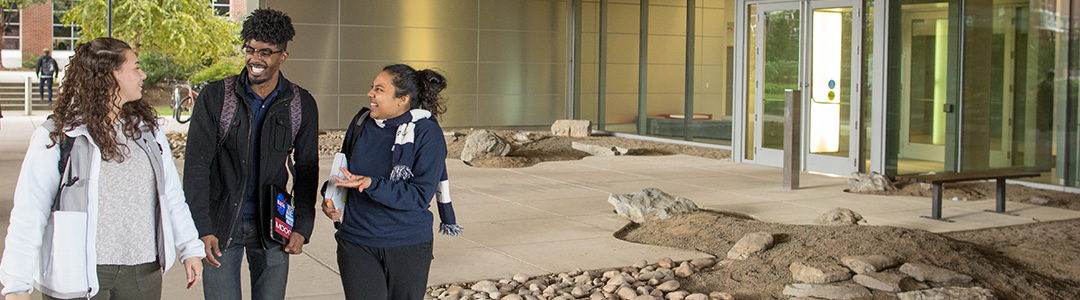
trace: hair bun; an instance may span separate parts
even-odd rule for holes
[[[438,91],[444,90],[447,86],[445,77],[436,71],[429,69],[426,69],[419,71],[421,81],[426,85]]]

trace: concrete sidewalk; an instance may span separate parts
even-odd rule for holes
[[[628,193],[651,187],[691,199],[700,207],[744,213],[768,222],[810,224],[820,214],[835,207],[846,207],[862,214],[870,225],[885,225],[941,232],[984,228],[1065,219],[1080,218],[1080,212],[1009,202],[1008,209],[1019,216],[1002,215],[982,211],[995,208],[993,200],[958,202],[947,201],[942,215],[957,222],[949,223],[919,218],[930,213],[930,199],[920,197],[874,196],[843,193],[847,179],[807,174],[801,175],[802,189],[787,192],[781,189],[782,169],[681,155],[665,156],[589,157],[580,161],[551,162],[521,169],[486,169],[470,167],[455,159],[447,159],[457,218],[466,229],[460,237],[436,236],[429,284],[437,284],[509,277],[517,273],[532,275],[630,265],[639,260],[654,261],[665,256],[680,260],[709,256],[704,253],[624,242],[613,237],[612,233],[628,222],[615,215],[606,200],[610,193]],[[344,299],[337,271],[333,224],[320,214],[310,244],[304,247],[304,254],[292,256],[287,296],[291,299]],[[0,132],[0,172],[7,175],[0,182],[0,225],[5,236],[15,182],[30,131],[44,119],[44,114],[29,117],[15,116],[4,118]],[[175,269],[165,276],[163,299],[202,299],[201,288],[191,291],[183,290],[184,274]],[[333,157],[322,157],[320,173],[327,173]],[[166,127],[183,130],[182,126],[173,124]]]

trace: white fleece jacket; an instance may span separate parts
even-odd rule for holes
[[[45,146],[52,144],[47,128],[38,127],[33,134],[22,165],[15,191],[14,202],[0,268],[0,281],[4,286],[2,294],[31,291],[34,286],[34,274],[38,267],[43,234],[61,176],[57,169],[60,153],[58,145],[51,148]],[[205,257],[204,247],[198,235],[183,193],[182,186],[166,136],[159,128],[155,134],[156,141],[163,149],[161,156],[165,189],[158,192],[160,224],[166,245],[159,247],[159,256],[165,260],[163,274],[176,262],[175,248],[180,249],[180,261],[193,257]],[[88,193],[86,236],[91,237],[86,240],[85,279],[92,296],[98,292],[98,280],[96,276],[96,236],[98,221],[98,193],[101,153],[84,125],[66,133],[71,137],[86,136],[89,141],[91,153]],[[131,149],[134,155],[144,155],[140,149]]]

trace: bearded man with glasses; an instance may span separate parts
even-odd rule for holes
[[[284,299],[290,255],[300,254],[312,232],[318,173],[318,113],[315,101],[308,91],[285,79],[279,69],[288,57],[287,44],[295,34],[290,18],[282,12],[269,9],[257,9],[245,20],[241,33],[246,65],[241,74],[208,84],[197,99],[189,129],[185,162],[184,190],[200,237],[205,245],[204,295],[206,299],[241,299],[241,262],[245,253],[250,267],[252,299]],[[293,194],[292,202],[278,196],[273,190],[287,191]],[[290,213],[290,218],[278,218],[279,210]],[[291,189],[286,189],[290,177],[294,180]]]

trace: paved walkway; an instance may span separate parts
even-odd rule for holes
[[[930,200],[922,197],[874,196],[843,193],[847,179],[807,174],[801,175],[802,189],[787,192],[781,189],[781,169],[680,155],[636,157],[589,157],[581,161],[551,162],[520,169],[487,169],[468,167],[458,160],[447,159],[455,208],[465,231],[460,237],[437,236],[429,284],[437,284],[509,277],[517,273],[531,275],[629,265],[643,259],[651,262],[663,257],[681,260],[708,256],[704,253],[625,242],[612,237],[612,233],[626,224],[606,201],[610,193],[628,193],[651,187],[691,199],[700,207],[744,213],[768,222],[810,224],[820,214],[835,207],[846,207],[862,214],[870,225],[885,225],[941,232],[975,229],[1055,220],[1080,218],[1080,212],[1009,202],[1008,209],[1019,216],[1001,215],[982,211],[995,208],[993,200],[944,203],[943,216],[957,221],[952,224],[918,217],[929,214]],[[319,216],[311,244],[304,247],[304,254],[292,256],[287,297],[291,299],[343,299],[336,264],[332,222]],[[29,134],[44,118],[45,112],[30,117],[12,116],[3,119],[0,131],[0,174],[9,174],[0,180],[0,230],[5,236],[14,186]],[[164,299],[201,299],[201,289],[187,291],[183,289],[184,273],[174,270],[165,276]],[[332,157],[323,157],[321,163],[324,174],[332,162]],[[183,130],[181,125],[169,123],[168,128]]]

